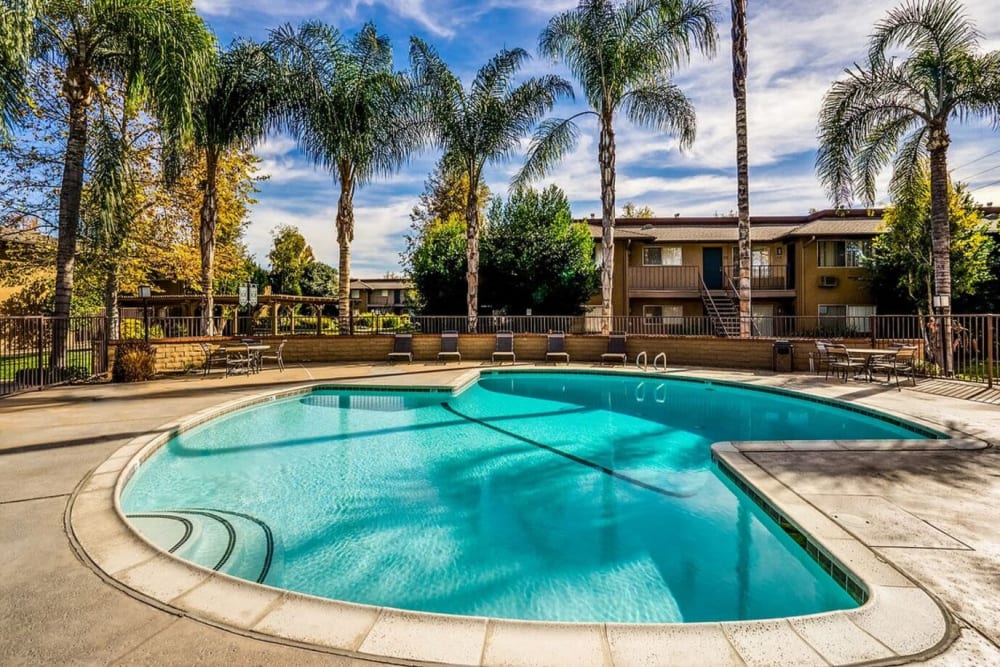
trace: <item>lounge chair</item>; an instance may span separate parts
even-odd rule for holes
[[[389,362],[405,360],[409,363],[412,363],[412,334],[395,334],[394,339],[393,351],[388,354],[387,357]]]
[[[626,335],[623,333],[610,333],[608,340],[608,347],[607,352],[601,355],[601,363],[614,363],[621,362],[624,367],[627,363],[626,344]]]
[[[441,335],[440,350],[438,354],[438,360],[446,363],[449,358],[461,362],[461,354],[458,350],[458,331],[444,331]]]
[[[212,347],[210,344],[203,342],[199,344],[205,356],[204,370],[204,374],[208,374],[211,370],[213,362],[219,362],[222,366],[226,366],[227,362],[227,352],[223,347],[219,346]]]
[[[556,331],[548,334],[547,339],[546,362],[551,361],[555,362],[562,361],[568,364],[570,360],[570,356],[565,349],[565,333],[561,331]]]
[[[287,342],[287,339],[283,339],[274,354],[261,354],[259,358],[261,363],[266,360],[272,360],[276,361],[279,371],[283,373],[284,367],[283,358],[282,356],[284,347]]]
[[[493,362],[497,362],[501,363],[505,360],[510,360],[513,364],[516,360],[516,356],[513,347],[513,333],[510,331],[501,331],[496,333],[496,346],[491,358]]]

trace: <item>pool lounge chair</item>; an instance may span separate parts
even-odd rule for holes
[[[614,332],[609,335],[607,352],[601,355],[601,363],[614,363],[621,362],[624,367],[627,363],[626,344],[626,335],[623,333],[616,333]]]
[[[458,331],[445,331],[441,334],[440,349],[437,360],[446,362],[450,359],[461,362],[461,354],[458,350]]]
[[[409,363],[412,363],[413,356],[412,353],[412,334],[395,334],[394,338],[393,351],[387,355],[388,362],[400,361],[405,360]]]
[[[516,361],[516,357],[513,347],[513,333],[510,331],[501,331],[496,333],[496,345],[495,350],[492,354],[491,360],[495,363],[501,363],[505,360],[509,360],[512,364]]]
[[[561,331],[556,331],[548,334],[547,339],[546,362],[551,361],[555,363],[562,361],[568,365],[571,357],[565,349],[565,333]]]

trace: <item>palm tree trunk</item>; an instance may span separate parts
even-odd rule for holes
[[[63,93],[69,105],[68,134],[60,193],[54,314],[55,318],[49,364],[53,367],[60,367],[64,364],[73,284],[74,270],[84,172],[84,166],[88,129],[87,110],[90,100],[90,82],[82,68],[70,66],[67,70]]]
[[[207,148],[205,153],[206,163],[206,176],[202,206],[200,210],[200,221],[199,236],[201,260],[201,282],[204,298],[201,321],[202,335],[210,336],[214,335],[214,296],[213,292],[217,213],[217,176],[219,153],[217,149]]]
[[[351,314],[350,291],[350,248],[354,235],[353,194],[355,185],[353,177],[353,171],[349,163],[343,161],[338,164],[341,192],[339,197],[336,224],[339,249],[339,283],[338,288],[339,332],[343,335],[350,335]]]
[[[110,340],[117,340],[120,336],[119,289],[119,283],[118,268],[116,263],[112,262],[107,271],[105,278],[105,284],[104,297],[107,327],[107,338]]]
[[[949,184],[947,168],[947,149],[951,141],[945,127],[932,127],[928,143],[930,158],[932,255],[934,271],[934,288],[935,296],[944,298],[945,305],[935,309],[940,319],[940,326],[942,330],[941,359],[942,371],[946,377],[954,374],[952,347],[951,296],[951,268],[950,225],[948,212],[949,194]]]
[[[747,57],[746,0],[731,0],[732,16],[733,84],[736,112],[737,163],[738,246],[739,250],[739,310],[740,318],[739,331],[741,337],[749,337],[751,333],[751,263],[752,259],[749,206],[748,155],[746,81]]]
[[[467,325],[469,333],[476,333],[477,329],[479,268],[479,225],[478,179],[473,178],[470,172],[468,193],[466,203],[466,210],[467,272]]]
[[[607,335],[611,330],[614,260],[615,188],[615,145],[613,123],[613,117],[609,111],[601,114],[601,124],[599,144],[599,159],[601,182],[602,220],[602,259],[603,263],[601,273],[602,313],[602,334]],[[604,108],[610,108],[608,104]]]

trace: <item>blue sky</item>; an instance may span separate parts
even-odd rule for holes
[[[750,0],[749,5],[749,119],[751,215],[798,215],[830,205],[814,174],[816,119],[823,94],[848,65],[863,59],[867,37],[874,23],[898,3],[858,0]],[[553,13],[573,7],[577,0],[195,0],[195,5],[224,45],[237,35],[265,39],[274,26],[319,18],[350,34],[368,20],[393,39],[398,69],[406,68],[409,35],[416,35],[432,43],[456,73],[469,82],[479,67],[501,48],[522,47],[534,54],[539,33]],[[657,215],[713,216],[735,210],[735,137],[730,78],[729,3],[720,4],[720,49],[714,61],[698,57],[673,77],[697,107],[698,135],[694,147],[682,154],[672,138],[631,127],[623,118],[617,127],[617,199],[619,210],[628,201],[651,207]],[[246,239],[251,252],[265,265],[273,229],[282,222],[300,228],[319,260],[338,265],[334,222],[338,189],[330,176],[299,155],[291,137],[272,136],[256,150],[270,179],[262,184]],[[429,151],[414,156],[396,176],[358,189],[355,200],[356,233],[352,249],[352,276],[369,278],[400,271],[399,256],[410,221],[408,216],[438,155]],[[1000,132],[983,123],[953,125],[950,161],[953,177],[969,183],[978,201],[1000,203]],[[539,186],[554,182],[568,192],[574,216],[600,215],[596,126],[584,124],[578,146]],[[983,50],[1000,50],[1000,17],[993,0],[965,0],[967,11],[984,35]],[[494,192],[504,194],[522,158],[489,169],[486,181]],[[523,71],[526,76],[554,71],[572,79],[564,69],[535,57]],[[558,116],[570,115],[583,106],[567,102],[555,110]]]

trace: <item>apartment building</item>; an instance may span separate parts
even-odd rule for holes
[[[864,275],[863,263],[882,224],[882,209],[820,210],[804,216],[759,216],[751,218],[752,274],[752,313],[761,328],[771,328],[775,316],[806,316],[833,327],[847,326],[865,332],[869,315],[877,311]],[[621,218],[616,220],[612,315],[642,317],[654,322],[681,324],[684,317],[712,316],[718,335],[732,334],[738,310],[737,290],[739,267],[736,217],[725,216],[706,218],[683,217],[639,219]],[[589,223],[600,262],[601,221],[590,218]],[[600,314],[600,295],[591,300],[591,313]]]

